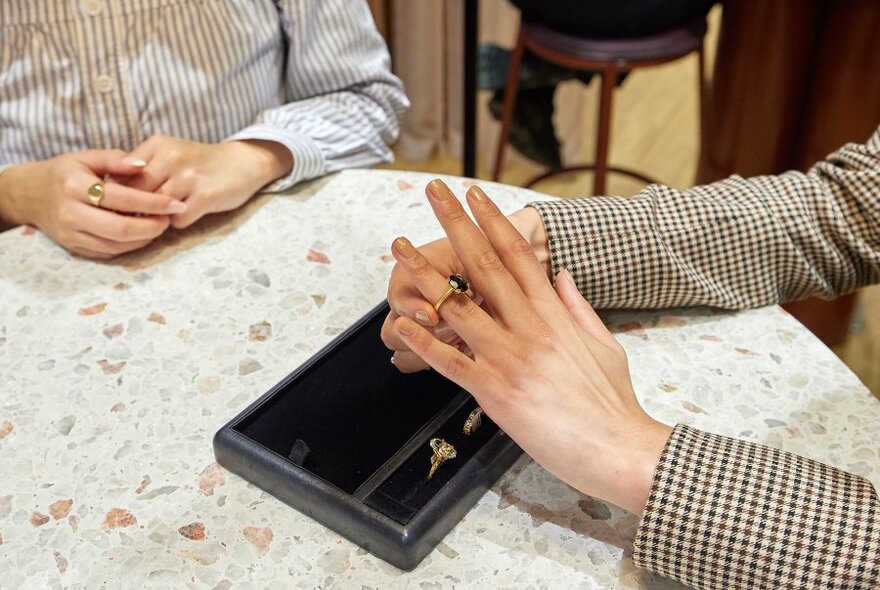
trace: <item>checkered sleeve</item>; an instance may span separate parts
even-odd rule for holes
[[[605,197],[530,203],[542,216],[548,238],[554,274],[563,268],[570,270],[586,298],[597,308],[650,308],[701,305],[738,309],[801,299],[815,295],[830,298],[880,280],[880,129],[864,144],[848,144],[806,173],[795,172],[747,179],[736,177],[683,191],[652,184],[633,198]]]
[[[633,558],[637,565],[699,589],[868,589],[880,589],[880,498],[867,480],[798,456],[758,444],[703,432],[678,424],[670,438],[655,471],[653,486],[636,535]]]

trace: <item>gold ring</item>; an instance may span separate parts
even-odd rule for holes
[[[88,190],[88,197],[90,201],[94,206],[99,207],[101,206],[101,203],[104,197],[104,184],[101,182],[97,182],[90,186]]]
[[[431,467],[429,472],[428,479],[431,479],[434,474],[441,464],[448,460],[455,458],[457,454],[455,449],[451,444],[440,438],[432,438],[429,443],[434,452],[431,458]]]
[[[463,433],[466,435],[470,435],[476,432],[481,427],[481,418],[483,414],[483,409],[479,406],[471,412],[465,422],[463,428]]]
[[[469,288],[469,284],[464,278],[459,275],[449,275],[448,280],[449,287],[447,290],[436,302],[433,307],[435,311],[439,313],[439,310],[443,303],[454,293],[465,293]]]

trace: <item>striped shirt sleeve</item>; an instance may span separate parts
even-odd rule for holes
[[[291,173],[266,187],[266,191],[282,191],[300,181],[345,168],[367,166],[394,159],[388,145],[395,141],[399,131],[399,120],[408,103],[400,81],[390,73],[390,58],[385,43],[377,31],[366,1],[336,0],[278,0],[278,6],[288,49],[285,88],[289,103],[263,111],[251,125],[232,135],[229,140],[255,139],[275,141],[285,145],[293,155],[294,165]]]

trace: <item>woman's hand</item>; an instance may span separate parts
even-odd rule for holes
[[[466,350],[465,345],[424,299],[418,289],[401,266],[396,265],[392,272],[387,297],[391,309],[383,325],[382,336],[387,346],[394,351],[392,359],[396,367],[403,372],[414,372],[427,369],[428,365],[417,355],[411,352],[405,343],[398,337],[393,329],[394,320],[402,316],[409,317],[431,330],[438,339]],[[526,207],[508,216],[508,220],[529,243],[541,262],[547,276],[551,273],[549,250],[541,216],[534,208]],[[436,270],[445,276],[456,274],[464,274],[465,270],[448,238],[443,238],[418,247],[420,251]]]
[[[0,173],[0,216],[12,224],[33,224],[57,243],[82,256],[104,259],[144,247],[166,230],[169,225],[169,215],[180,214],[187,206],[171,198],[107,182],[100,207],[93,206],[88,197],[88,188],[108,175],[137,175],[146,163],[119,150],[92,150],[62,155],[48,160],[15,165]]]
[[[293,165],[293,158],[289,150],[281,144],[268,141],[233,141],[217,144],[201,143],[157,134],[145,141],[133,151],[132,155],[148,163],[138,176],[120,180],[131,187],[166,195],[188,204],[185,212],[172,216],[171,225],[177,228],[186,228],[206,214],[232,210],[241,206],[263,187],[279,177],[289,173]]]
[[[638,404],[631,385],[625,353],[578,291],[570,275],[564,271],[557,275],[554,289],[530,245],[477,186],[468,190],[467,201],[480,227],[473,223],[449,189],[438,180],[428,185],[429,202],[447,234],[472,289],[481,297],[488,312],[464,295],[454,294],[440,307],[440,315],[467,344],[474,358],[437,339],[427,328],[404,316],[393,322],[393,332],[413,352],[439,372],[471,393],[488,415],[530,455],[554,475],[583,492],[614,503],[638,515],[643,510],[650,491],[654,469],[672,429],[650,418]],[[421,304],[429,309],[447,289],[447,268],[438,269],[403,237],[394,241],[392,250],[398,264],[421,295]]]

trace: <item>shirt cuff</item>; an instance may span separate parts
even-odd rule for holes
[[[298,183],[324,174],[325,168],[325,157],[316,143],[310,138],[302,134],[264,124],[255,124],[239,131],[226,139],[226,141],[257,140],[271,141],[284,145],[291,153],[293,160],[293,166],[291,172],[262,188],[260,192],[283,192]]]
[[[652,489],[636,535],[633,558],[636,565],[697,588],[751,589],[788,587],[792,580],[800,580],[798,587],[834,587],[845,579],[852,583],[848,588],[875,587],[880,569],[876,557],[880,544],[877,495],[869,481],[809,459],[756,443],[703,432],[685,425],[676,425],[655,470]]]

